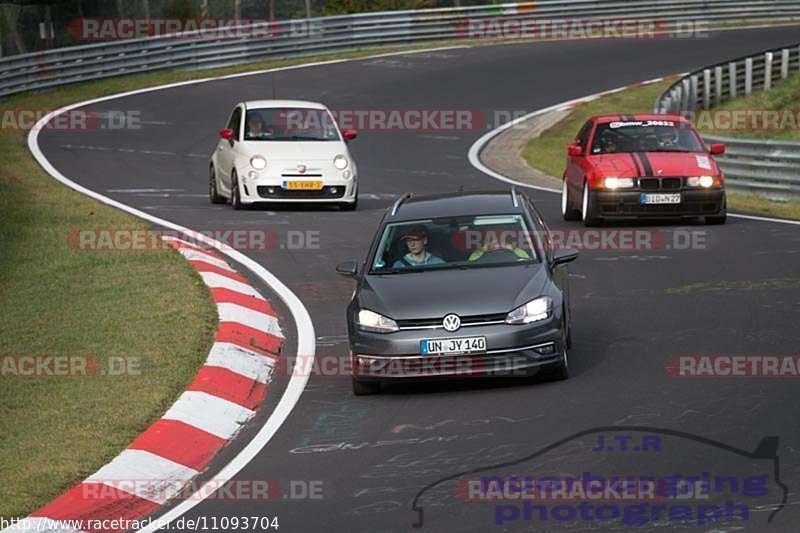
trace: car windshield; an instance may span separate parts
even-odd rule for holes
[[[446,217],[402,222],[385,225],[375,255],[372,259],[370,273],[377,274],[399,274],[431,270],[466,269],[534,263],[538,261],[535,237],[529,230],[522,215],[517,214]]]
[[[263,108],[248,110],[246,115],[244,141],[338,141],[340,138],[333,119],[328,111],[324,109],[300,108]]]
[[[704,147],[691,127],[687,124],[669,120],[635,120],[631,121],[620,121],[598,124],[595,134],[590,153],[597,154],[635,152],[705,152]]]

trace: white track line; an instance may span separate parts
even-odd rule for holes
[[[464,45],[420,50],[388,53],[358,58],[331,60],[187,81],[140,89],[71,104],[47,114],[39,120],[28,135],[28,148],[41,167],[56,180],[85,195],[155,224],[190,235],[195,240],[203,242],[246,267],[272,289],[287,306],[295,321],[297,332],[297,355],[307,357],[315,356],[316,340],[314,328],[309,313],[297,296],[275,276],[256,261],[218,241],[182,226],[117,201],[89,189],[71,180],[56,169],[43,153],[38,144],[39,132],[55,117],[74,109],[124,97],[212,81],[347,62],[368,60],[377,58],[466,48]],[[218,473],[216,478],[231,479],[257,456],[268,443],[290,414],[302,395],[310,375],[306,373],[292,374],[285,391],[274,411],[253,439],[227,464]],[[214,493],[214,483],[209,483],[199,489],[197,496],[182,502],[137,533],[151,532],[164,527],[187,512]],[[233,288],[218,279],[224,277],[210,273],[200,273],[206,284],[244,292],[238,288]],[[217,281],[219,285],[212,285],[211,281]]]

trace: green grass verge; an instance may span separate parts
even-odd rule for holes
[[[530,165],[552,176],[563,177],[566,158],[566,148],[588,118],[597,115],[625,113],[651,113],[656,97],[668,87],[674,80],[651,84],[611,94],[579,106],[563,120],[543,132],[541,136],[528,142],[522,154]]]
[[[544,132],[540,137],[529,141],[523,150],[523,156],[529,165],[552,176],[561,177],[565,168],[566,148],[586,120],[591,116],[609,114],[651,113],[656,97],[673,83],[674,79],[629,89],[599,98],[578,107],[564,119]],[[748,195],[728,193],[728,207],[732,210],[785,218],[800,219],[800,202],[779,202]],[[787,80],[786,87],[795,86],[793,95],[790,88],[784,98],[794,97],[800,103],[800,83]],[[778,91],[778,85],[772,92]]]
[[[724,129],[715,129],[709,113],[705,121],[703,114],[699,114],[696,123],[700,132],[705,134],[754,139],[766,139],[788,141],[800,141],[800,124],[797,124],[798,110],[800,110],[800,74],[794,73],[785,80],[778,82],[768,91],[755,91],[748,96],[725,101],[720,106],[715,106],[713,110],[733,111],[738,110],[774,110],[787,112],[794,115],[794,121],[785,123],[785,129],[733,129],[729,127]],[[789,119],[788,115],[782,119]]]

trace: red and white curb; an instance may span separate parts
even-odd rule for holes
[[[34,531],[68,532],[83,531],[125,531],[107,523],[99,530],[92,525],[104,520],[131,521],[139,520],[155,511],[189,484],[210,462],[215,455],[255,413],[255,409],[263,400],[284,339],[276,314],[270,303],[223,259],[214,252],[172,237],[164,237],[168,244],[179,251],[197,270],[208,287],[217,306],[219,322],[215,340],[205,363],[191,384],[166,413],[113,460],[63,495],[3,532]]]

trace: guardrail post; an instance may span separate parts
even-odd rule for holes
[[[753,62],[752,58],[748,57],[745,61],[745,95],[750,95],[752,91],[752,80]]]
[[[729,76],[729,98],[736,98],[737,92],[737,66],[735,62],[729,62],[728,66]]]
[[[689,109],[690,87],[690,81],[687,79],[683,79],[681,83],[681,100],[680,111],[685,111]]]
[[[719,105],[722,100],[722,95],[723,71],[721,66],[716,66],[714,70],[715,91],[714,102],[715,105]]]
[[[699,75],[691,75],[690,85],[689,106],[686,110],[693,110],[697,109],[698,94],[699,80]]]
[[[676,86],[672,89],[670,99],[670,106],[667,112],[671,113],[680,114],[681,110],[680,107],[682,96],[682,92],[681,88]]]
[[[703,85],[702,108],[706,109],[710,107],[711,81],[711,70],[707,68],[703,70]]]
[[[771,84],[773,60],[773,52],[766,52],[765,55],[764,86],[764,90],[767,90],[771,88]]]
[[[789,65],[790,50],[786,48],[781,51],[781,79],[785,79],[788,77]]]

